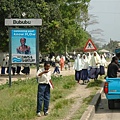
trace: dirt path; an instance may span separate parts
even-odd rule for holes
[[[64,99],[74,99],[75,102],[73,103],[71,108],[69,109],[68,114],[65,116],[66,117],[61,120],[72,120],[72,118],[74,115],[80,108],[82,104],[83,99],[89,96],[91,91],[88,89],[86,89],[86,85],[81,85],[77,83],[76,82],[77,86],[76,89]],[[39,117],[37,117],[34,119],[31,120],[44,120],[45,117],[43,116]],[[50,105],[49,113],[50,111],[54,106],[54,104]]]
[[[83,85],[76,83],[77,85],[75,90],[64,99],[72,99],[70,98],[74,99],[75,102],[74,103],[71,108],[70,108],[68,113],[64,119],[61,120],[71,120],[72,116],[73,117],[77,110],[79,110],[79,109],[82,104],[83,99],[89,96],[91,92],[89,89],[86,89],[86,85]],[[64,70],[62,71],[61,72],[61,73],[63,76],[68,75],[74,75],[74,70]],[[44,116],[39,117],[41,118],[37,117],[33,120],[44,120]],[[50,111],[54,106],[54,104],[50,105],[49,113]],[[82,84],[82,81],[81,82]]]
[[[33,78],[33,77],[36,77],[36,72],[37,72],[37,69],[36,68],[32,68],[30,69],[30,75],[26,75],[21,73],[21,72],[20,75],[18,75],[17,74],[13,76],[13,75],[11,75],[11,81],[17,81],[18,79],[21,79],[23,80],[27,78]],[[5,84],[6,82],[9,82],[9,77],[8,74],[5,75],[0,75],[0,86],[1,84]],[[63,75],[63,76],[74,75],[74,70],[71,68],[71,70],[63,70],[63,71],[61,71],[61,75]],[[51,71],[53,71],[54,69],[53,67],[51,67]],[[1,71],[1,68],[0,68],[0,71]],[[12,73],[11,73],[12,74]]]
[[[69,97],[68,95],[66,99],[71,99],[71,98],[75,100],[74,104],[72,105],[71,109],[70,109],[68,114],[64,120],[71,120],[71,119],[80,107],[82,104],[83,99],[89,96],[91,91],[88,89],[86,89],[86,85],[80,85],[78,84],[75,91],[72,91],[74,92],[69,95]]]
[[[86,85],[81,85],[77,83],[76,83],[77,85],[75,90],[64,99],[72,99],[70,98],[74,99],[75,102],[74,103],[70,109],[69,110],[68,115],[65,115],[67,116],[63,119],[61,120],[71,120],[72,117],[75,113],[80,107],[82,104],[82,100],[87,97],[89,96],[91,91],[88,89],[86,89]],[[34,69],[31,69],[30,75],[22,75],[24,74],[12,76],[12,80],[11,78],[12,81],[17,81],[19,79],[23,79],[23,80],[27,78],[31,78],[36,77],[36,71],[38,70]],[[65,70],[61,71],[61,75],[66,76],[70,75],[74,75],[75,73],[73,69],[71,67],[71,70]],[[0,76],[0,84],[4,84],[9,81],[9,76],[7,75],[3,75],[5,76]],[[44,116],[39,117],[41,118],[37,117],[33,120],[40,120],[44,119]],[[50,111],[54,106],[54,104],[53,104],[51,105],[50,106]],[[54,68],[51,68],[52,72]],[[81,82],[82,84],[82,81]]]

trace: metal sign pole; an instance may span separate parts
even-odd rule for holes
[[[8,72],[9,76],[9,86],[11,87],[12,84],[11,79],[11,64],[9,64],[9,74]]]
[[[37,43],[36,41],[37,47],[37,48],[36,52],[37,50],[36,54],[37,52],[36,58],[37,62],[36,60],[37,66],[37,72],[39,69],[39,28],[37,28]]]
[[[37,72],[39,69],[39,28],[37,28],[37,33],[36,46],[36,52],[37,50],[36,55],[37,53],[36,58],[36,62]],[[37,80],[38,83],[38,78],[36,78]]]
[[[11,79],[11,27],[9,27],[9,72],[8,70],[9,78],[9,86],[11,87],[12,84]]]

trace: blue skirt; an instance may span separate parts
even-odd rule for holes
[[[89,72],[89,78],[92,79],[97,79],[99,74],[100,74],[100,68],[91,68],[91,70]]]
[[[75,71],[75,80],[77,81],[81,80],[81,70],[79,71]]]
[[[5,67],[1,67],[1,74],[5,74]]]
[[[105,75],[105,70],[104,66],[100,66],[100,75]]]
[[[82,69],[81,74],[81,80],[88,80],[88,70],[86,69]]]

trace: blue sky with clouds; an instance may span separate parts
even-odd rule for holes
[[[91,0],[89,7],[89,14],[93,16],[94,16],[96,17],[91,17],[91,19],[95,19],[95,20],[100,23],[97,24],[89,25],[87,29],[88,32],[95,30],[100,29],[101,31],[101,32],[96,34],[95,31],[93,32],[91,32],[92,37],[96,38],[96,41],[98,38],[100,43],[104,44],[109,42],[111,37],[112,40],[120,41],[120,0]],[[101,42],[100,41],[101,39]]]

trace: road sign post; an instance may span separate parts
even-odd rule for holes
[[[35,28],[37,26],[41,26],[42,24],[42,20],[40,19],[5,19],[5,26],[8,26],[9,28],[9,39],[10,37],[9,46],[9,85],[10,87],[12,83],[11,80],[11,68],[12,64],[29,64],[33,63],[36,64],[37,68],[38,71],[39,67],[39,31],[38,33],[39,29],[37,28]],[[30,47],[31,45],[31,49],[30,54],[26,53],[21,53],[16,52],[17,42],[19,45],[18,41],[22,38],[24,38],[26,42],[26,37],[29,42]],[[35,26],[35,27],[31,28],[24,28],[24,26]],[[23,26],[23,28],[12,28],[11,26],[17,27],[19,26]]]
[[[87,52],[96,51],[97,49],[92,40],[90,39],[89,39],[86,44],[83,50],[85,52]]]

